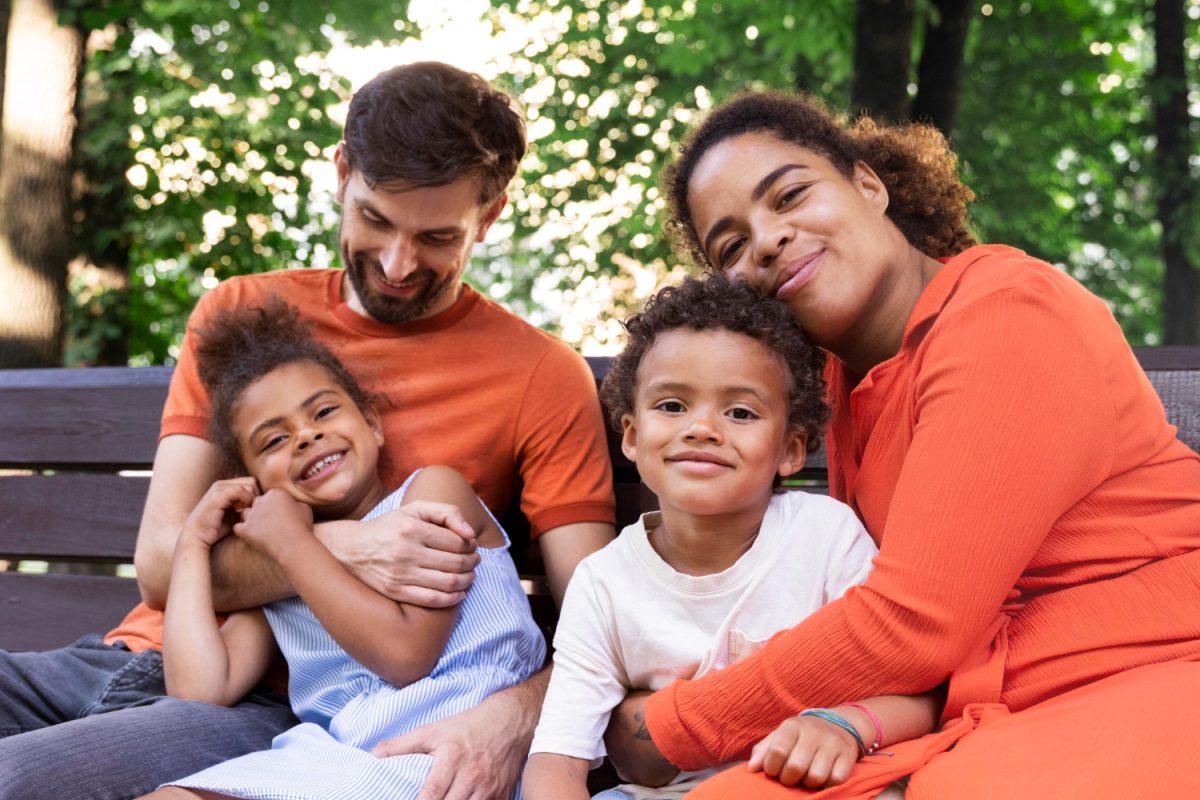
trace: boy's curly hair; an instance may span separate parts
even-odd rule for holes
[[[810,341],[780,301],[762,297],[749,283],[731,280],[723,274],[710,272],[698,277],[687,277],[680,285],[664,287],[648,301],[643,311],[626,319],[627,342],[621,353],[615,357],[601,385],[600,393],[614,427],[621,431],[623,415],[632,413],[638,366],[659,335],[675,329],[725,330],[746,335],[760,342],[784,361],[789,377],[789,428],[806,434],[809,453],[818,449],[822,432],[830,411],[825,402],[824,353]]]
[[[205,328],[198,331],[199,342],[196,348],[199,376],[209,395],[211,406],[209,433],[220,455],[222,472],[226,476],[243,475],[247,472],[231,422],[235,405],[247,387],[280,366],[298,362],[310,362],[324,369],[364,413],[371,408],[370,398],[336,356],[311,336],[311,325],[300,319],[299,311],[275,295],[269,295],[261,307],[238,307],[222,309],[215,313]]]
[[[688,185],[699,162],[712,147],[743,134],[764,133],[812,151],[829,160],[839,172],[850,178],[857,160],[869,165],[884,183],[889,195],[887,214],[911,245],[934,259],[954,255],[977,243],[967,227],[967,205],[976,198],[973,191],[958,180],[957,159],[938,129],[922,124],[881,125],[865,116],[851,124],[833,113],[813,96],[775,91],[752,91],[736,96],[718,107],[687,135],[675,160],[664,170],[662,179],[669,208],[667,229],[675,245],[700,265],[709,264],[694,227],[688,203]]]

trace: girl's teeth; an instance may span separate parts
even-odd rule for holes
[[[304,477],[308,478],[312,477],[320,472],[329,465],[340,459],[340,454],[335,454],[325,458],[318,462],[306,472]]]

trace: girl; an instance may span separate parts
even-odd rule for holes
[[[490,693],[525,679],[542,664],[545,648],[506,550],[509,542],[460,475],[445,466],[422,469],[390,496],[379,480],[377,468],[382,440],[378,419],[354,379],[328,350],[310,339],[295,310],[275,298],[260,309],[238,309],[217,315],[200,345],[201,376],[213,401],[213,437],[235,478],[215,483],[187,520],[176,549],[165,626],[164,660],[168,693],[188,699],[231,705],[264,676],[278,648],[289,663],[291,706],[302,723],[276,738],[271,750],[246,755],[184,778],[150,797],[329,798],[415,798],[430,764],[428,755],[376,758],[370,750],[382,740],[474,705]],[[393,602],[358,582],[312,535],[313,520],[367,519],[417,499],[434,500],[458,506],[477,535],[481,560],[468,596],[458,608],[426,609]],[[219,627],[212,614],[209,553],[216,541],[232,533],[264,552],[285,573],[300,596],[229,616]]]
[[[858,584],[868,572],[876,549],[849,508],[822,496],[776,491],[780,479],[801,469],[806,451],[815,449],[827,411],[823,401],[822,358],[778,302],[762,300],[751,287],[715,275],[663,290],[627,322],[628,340],[601,389],[613,421],[622,431],[622,448],[659,500],[661,511],[645,515],[609,546],[584,560],[569,585],[555,639],[555,667],[525,774],[526,800],[587,798],[586,777],[590,764],[605,754],[602,737],[611,710],[632,690],[658,689],[675,679],[716,671],[759,649],[767,639]],[[813,787],[844,781],[858,758],[893,742],[929,732],[937,716],[936,699],[923,697],[884,697],[808,711],[754,749],[749,769],[771,769],[785,784]],[[626,785],[605,798],[677,798],[713,771],[675,775],[663,789]]]
[[[975,244],[966,226],[966,203],[974,196],[957,178],[954,157],[937,131],[920,125],[880,126],[867,119],[849,125],[804,96],[755,92],[736,98],[712,113],[687,140],[668,180],[674,228],[701,262],[745,280],[782,302],[814,341],[831,353],[828,452],[831,493],[854,507],[881,551],[866,583],[780,635],[760,652],[725,671],[672,686],[623,710],[643,717],[654,744],[671,762],[693,769],[725,760],[804,707],[882,691],[919,692],[950,679],[942,732],[897,749],[897,764],[909,758],[909,798],[1190,797],[1200,792],[1192,730],[1200,705],[1200,458],[1180,441],[1106,305],[1063,272],[1012,247]],[[793,798],[797,793],[761,775],[725,773],[697,790],[696,798]],[[661,757],[649,749],[633,760],[653,766]]]

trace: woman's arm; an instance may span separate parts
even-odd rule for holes
[[[229,706],[239,701],[265,673],[276,651],[273,636],[260,610],[232,614],[220,628],[213,613],[210,558],[213,544],[228,534],[226,511],[250,505],[256,494],[254,479],[236,479],[214,483],[187,519],[175,548],[169,596],[164,623],[164,674],[167,690],[171,696]]]
[[[362,583],[343,567],[313,535],[310,510],[282,492],[272,491],[257,500],[234,531],[277,562],[294,588],[332,637],[358,662],[394,685],[404,686],[428,675],[443,651],[457,617],[457,608],[430,609],[392,601]],[[459,506],[471,528],[479,532],[480,545],[491,546],[504,541],[468,484],[456,471],[441,466],[423,469],[408,490],[405,501],[428,500]]]
[[[829,604],[746,660],[700,679],[675,683],[648,700],[645,721],[657,747],[675,764],[690,770],[746,756],[751,746],[787,717],[809,707],[826,706],[847,697],[920,693],[940,684],[987,636],[1002,614],[1001,605],[1057,520],[1104,478],[1113,458],[1114,411],[1100,367],[1091,357],[1096,345],[1070,316],[1059,312],[1056,298],[1031,291],[1006,290],[1003,297],[988,296],[944,320],[925,343],[915,381],[915,423],[900,464],[876,480],[891,480],[890,505],[874,514],[882,549],[865,584]]]

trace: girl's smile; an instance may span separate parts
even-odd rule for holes
[[[383,499],[385,492],[377,476],[378,454],[383,438],[375,415],[365,415],[323,367],[311,362],[293,362],[276,368],[245,388],[235,404],[231,421],[241,447],[243,461],[264,492],[272,488],[282,488],[298,501],[311,506],[317,518],[357,519]]]

